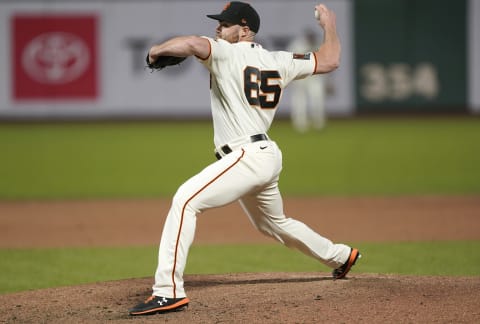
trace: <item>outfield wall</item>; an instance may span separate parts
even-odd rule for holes
[[[217,23],[207,18],[204,14],[220,12],[225,1],[186,0],[182,1],[126,1],[118,0],[82,1],[78,0],[42,1],[2,1],[0,6],[0,118],[35,117],[43,118],[70,117],[167,117],[178,116],[209,117],[209,75],[203,66],[190,57],[179,67],[170,68],[158,73],[151,73],[144,68],[144,56],[151,45],[175,35],[194,34],[212,36]],[[480,4],[474,0],[459,0],[449,12],[446,0],[424,0],[423,11],[412,11],[412,1],[392,0],[393,6],[383,6],[383,0],[327,0],[323,1],[336,12],[338,28],[342,43],[342,63],[339,69],[328,76],[329,91],[326,104],[328,115],[349,116],[363,110],[368,111],[372,108],[388,111],[392,108],[416,111],[425,109],[457,111],[467,108],[480,113],[480,71],[479,38]],[[313,17],[313,1],[259,0],[251,1],[262,17],[260,32],[256,39],[268,49],[275,50],[286,49],[289,43],[306,29],[315,29],[321,34]],[[289,115],[290,95],[288,87],[279,108],[279,115]],[[445,22],[441,30],[447,29],[453,34],[448,37],[429,37],[436,25]],[[413,35],[410,42],[400,42],[399,38]],[[413,19],[416,23],[414,30],[408,22]],[[437,8],[432,15],[429,5]],[[418,46],[410,52],[412,42]],[[385,20],[387,10],[392,18]]]
[[[24,1],[20,3],[5,1],[0,4],[0,31],[3,43],[0,50],[0,59],[3,66],[10,68],[0,75],[1,88],[0,115],[5,116],[93,116],[148,115],[167,116],[171,115],[210,116],[209,75],[206,69],[193,58],[189,58],[179,67],[170,68],[158,73],[151,73],[145,69],[145,55],[152,44],[176,35],[193,34],[214,36],[217,23],[204,15],[212,13],[220,13],[225,3],[220,1]],[[269,49],[285,49],[292,40],[307,28],[314,28],[320,32],[313,15],[313,5],[311,1],[297,1],[294,5],[287,1],[256,1],[255,6],[261,15],[261,28],[257,40]],[[342,67],[331,75],[330,81],[335,92],[327,100],[332,114],[348,115],[353,112],[352,52],[350,2],[346,0],[326,1],[338,14],[339,32],[343,41]],[[58,69],[48,71],[37,62],[34,52],[49,42],[75,43],[77,66],[66,68],[67,62],[60,62],[61,58],[57,57]],[[288,113],[289,95],[285,92],[280,113]]]
[[[455,2],[434,0],[409,1],[399,0],[382,1],[378,0],[363,0],[355,2],[354,8],[355,16],[356,63],[357,103],[360,111],[455,111],[466,108],[467,102],[467,27],[466,21],[467,5],[466,0],[460,0]]]

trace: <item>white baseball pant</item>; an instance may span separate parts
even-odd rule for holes
[[[222,206],[238,200],[256,228],[263,233],[274,238],[289,247],[297,249],[332,268],[337,268],[347,261],[351,248],[343,244],[335,244],[315,232],[303,223],[284,215],[282,198],[278,186],[278,181],[282,166],[282,153],[275,142],[265,140],[252,143],[247,139],[245,143],[231,147],[233,151],[207,167],[180,186],[174,197],[168,214],[164,226],[159,248],[158,262],[153,289],[153,295],[174,298],[186,297],[183,278],[188,252],[194,238],[197,214],[207,209]]]

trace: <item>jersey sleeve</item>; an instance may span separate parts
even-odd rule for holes
[[[277,59],[283,63],[279,65],[283,67],[283,77],[287,84],[291,82],[291,81],[304,78],[313,74],[316,68],[316,59],[314,53],[311,52],[299,54],[291,52],[282,51],[277,53]]]
[[[229,43],[225,41],[221,40],[215,40],[209,37],[204,36],[202,37],[208,40],[210,44],[210,52],[207,58],[204,59],[196,57],[211,73],[215,67],[217,62],[221,61],[229,57],[228,53],[230,49],[228,45]]]

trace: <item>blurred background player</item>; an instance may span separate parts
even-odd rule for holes
[[[293,127],[299,132],[305,132],[311,127],[316,130],[320,130],[325,126],[326,120],[325,106],[326,86],[326,74],[319,74],[311,77],[305,78],[292,83],[291,102],[291,118]],[[316,33],[310,29],[305,29],[302,37],[295,39],[290,45],[288,51],[295,53],[302,54],[311,52],[315,52],[319,44]]]

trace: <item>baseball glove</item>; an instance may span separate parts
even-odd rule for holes
[[[146,61],[147,65],[147,67],[151,69],[152,71],[155,70],[161,70],[166,67],[169,66],[177,65],[184,61],[186,57],[164,56],[160,56],[152,63],[150,63],[149,58],[149,54],[147,53]]]

